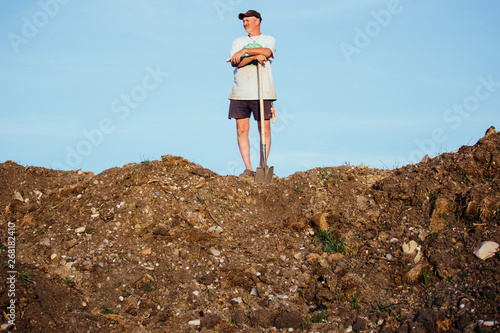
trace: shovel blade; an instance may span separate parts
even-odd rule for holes
[[[267,167],[268,166],[261,168],[262,167],[258,167],[256,170],[255,177],[255,182],[258,183],[271,182],[273,177],[273,175],[274,167]]]

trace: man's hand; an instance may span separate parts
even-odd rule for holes
[[[231,58],[231,64],[232,62],[233,66],[239,64],[240,61],[242,56],[247,53],[246,50],[247,49],[242,49],[234,54]]]
[[[272,51],[268,48],[244,48],[234,54],[231,58],[231,63],[233,67],[242,67],[255,60],[262,64],[263,63],[269,60],[272,55]],[[250,56],[242,58],[244,54],[249,54]]]
[[[268,60],[268,58],[266,56],[262,55],[257,55],[253,57],[255,59],[253,60],[257,60],[260,64],[262,64]]]

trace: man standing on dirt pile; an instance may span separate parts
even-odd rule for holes
[[[243,37],[236,38],[233,42],[230,51],[230,64],[235,67],[233,87],[230,96],[229,119],[235,118],[236,122],[238,146],[246,168],[242,175],[253,176],[253,172],[250,159],[250,152],[249,131],[250,125],[249,120],[251,113],[258,124],[259,134],[261,130],[259,103],[259,93],[257,63],[261,63],[262,65],[265,128],[266,160],[269,153],[271,141],[271,129],[270,120],[274,111],[272,103],[276,98],[271,68],[271,62],[274,58],[276,41],[273,37],[261,34],[260,29],[262,18],[260,14],[252,9],[244,13],[240,13],[238,18],[243,21],[243,26],[248,35]],[[264,165],[262,150],[260,154],[260,168]]]

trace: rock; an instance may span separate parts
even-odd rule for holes
[[[302,329],[303,320],[301,314],[297,311],[292,311],[290,312],[286,312],[279,315],[278,316],[275,321],[275,325],[274,326],[278,329],[287,329],[291,328],[297,330]]]
[[[319,254],[315,253],[309,253],[311,254],[307,255],[306,260],[308,264],[312,264],[319,261],[321,258]]]
[[[242,297],[237,297],[232,299],[231,298],[231,303],[234,304],[241,304],[243,301]]]
[[[169,234],[168,230],[164,227],[158,227],[152,231],[154,235],[169,236]]]
[[[480,259],[483,260],[487,259],[494,256],[495,254],[499,249],[499,244],[495,242],[491,241],[485,241],[480,244],[480,246],[474,251],[474,255]]]
[[[5,323],[0,326],[0,331],[8,331],[12,329],[15,325],[11,323]]]
[[[419,281],[419,280],[423,273],[422,272],[424,265],[422,264],[418,264],[408,271],[405,275],[405,282],[410,283],[408,284],[413,284]]]
[[[304,260],[305,254],[301,252],[297,252],[299,253],[295,253],[294,256],[295,259],[300,261]]]
[[[150,255],[152,253],[152,249],[150,248],[145,248],[147,249],[143,249],[141,252],[142,255]]]
[[[494,126],[491,126],[485,133],[484,137],[486,137],[496,134],[497,132]]]
[[[250,315],[250,321],[252,326],[255,327],[261,327],[266,328],[274,326],[275,318],[275,316],[272,311],[268,309],[263,308],[252,312]]]
[[[418,244],[414,241],[413,240],[408,243],[409,244],[405,243],[402,246],[402,248],[404,253],[406,254],[410,254],[414,253],[418,246]]]
[[[85,232],[86,231],[86,227],[81,227],[79,228],[78,228],[74,231],[78,234],[80,234]]]
[[[220,251],[216,249],[212,249],[211,252],[213,255],[217,257],[221,255],[221,252]]]
[[[215,327],[217,325],[222,322],[222,320],[220,316],[216,314],[206,314],[205,316],[201,318],[200,323],[203,328],[211,329]]]
[[[193,230],[189,230],[186,234],[186,239],[193,242],[200,242],[212,239],[214,236],[206,232],[196,229],[191,229]]]
[[[24,199],[20,193],[21,192],[15,191],[14,195],[14,199],[19,201],[24,202]]]
[[[196,320],[192,320],[187,323],[190,325],[195,326],[199,326],[201,325],[201,321],[198,319]]]
[[[197,168],[190,171],[191,173],[199,176],[205,178],[211,178],[216,176],[217,174],[210,170],[206,168]]]
[[[323,231],[328,231],[330,227],[327,221],[327,218],[331,215],[328,213],[322,213],[315,215],[312,219],[312,221],[313,225]]]
[[[443,230],[446,226],[446,224],[453,215],[454,213],[452,207],[454,206],[454,202],[449,199],[444,197],[441,197],[436,200],[435,204],[435,208],[433,212],[430,220],[430,224],[429,228],[431,232],[437,232]]]
[[[418,251],[414,259],[414,263],[417,263],[422,259],[423,255],[423,254],[419,247],[418,246],[417,251]]]
[[[208,229],[209,232],[217,234],[221,234],[223,231],[223,229],[219,226],[213,226]]]
[[[334,253],[330,255],[327,258],[327,260],[331,263],[332,263],[344,257],[344,255],[340,253]]]
[[[57,254],[55,253],[53,253],[50,258],[51,260],[55,260],[53,259],[57,258]]]
[[[497,321],[484,321],[480,320],[479,322],[482,326],[491,327],[498,325],[500,323]]]
[[[360,318],[353,324],[352,328],[354,332],[358,332],[363,331],[367,328],[367,322],[365,319],[361,318]]]

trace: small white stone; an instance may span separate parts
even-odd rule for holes
[[[74,231],[77,231],[75,232],[79,234],[85,232],[86,228],[87,227],[81,227],[79,228],[78,228]]]
[[[495,242],[491,241],[485,241],[480,244],[480,246],[474,251],[474,255],[480,259],[483,260],[487,259],[495,255],[495,254],[499,249],[499,244]]]
[[[414,263],[417,263],[422,259],[423,255],[421,250],[419,246],[417,249],[417,251],[418,251],[414,259]]]
[[[299,252],[299,253],[294,254],[294,258],[298,260],[303,260],[304,258],[304,254]]]
[[[213,255],[217,257],[218,256],[220,256],[221,252],[216,249],[212,249],[211,252]]]
[[[404,243],[402,246],[403,252],[407,254],[411,254],[414,253],[418,246],[418,244],[414,241],[413,240],[408,243]]]
[[[237,298],[233,298],[232,301],[238,304],[241,304],[243,301],[242,297],[235,297]]]
[[[192,320],[188,322],[189,325],[198,326],[202,325],[201,324],[201,322],[198,318],[197,320]]]
[[[220,226],[213,226],[208,229],[208,231],[209,231],[213,233],[220,234],[224,231],[223,230]]]
[[[24,199],[20,193],[21,192],[16,191],[14,194],[14,198],[19,201],[24,202]]]

